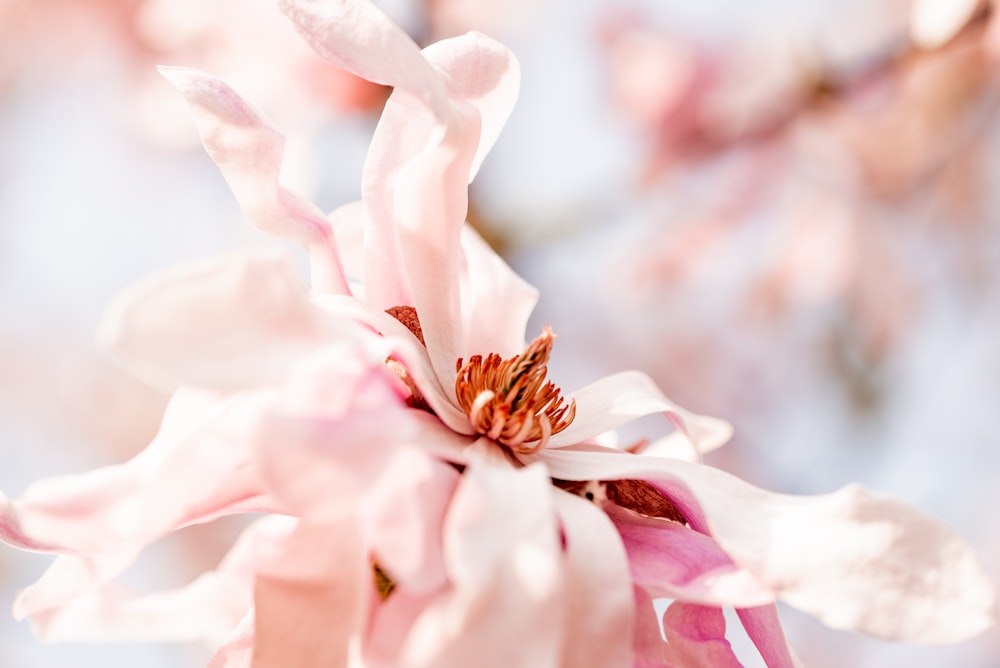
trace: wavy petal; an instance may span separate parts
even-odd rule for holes
[[[382,310],[397,305],[415,306],[423,324],[429,353],[449,400],[454,401],[451,385],[454,361],[475,346],[492,343],[485,324],[461,317],[460,298],[468,307],[482,289],[489,296],[512,298],[512,319],[505,318],[500,341],[504,349],[513,351],[512,339],[523,345],[522,306],[525,290],[524,282],[509,276],[509,269],[497,260],[475,269],[487,273],[485,279],[461,292],[462,269],[478,258],[467,258],[462,253],[460,240],[467,209],[467,184],[495,140],[516,98],[519,76],[516,62],[504,46],[475,33],[437,43],[425,50],[428,59],[445,73],[452,110],[451,122],[444,126],[410,97],[391,95],[374,136],[366,165],[362,188],[370,225],[366,233],[365,282],[367,299]],[[470,335],[466,328],[472,322],[480,331]],[[535,300],[528,287],[526,300]]]
[[[335,340],[358,337],[361,330],[348,320],[338,319],[313,305],[288,252],[274,247],[228,253],[208,260],[185,265],[144,280],[117,297],[104,313],[98,338],[127,369],[150,384],[169,390],[181,385],[232,390],[280,380],[290,366],[315,353],[317,347]]]
[[[441,122],[448,122],[449,114],[445,85],[439,73],[423,58],[418,47],[407,34],[374,5],[366,0],[281,0],[280,7],[318,54],[350,72],[371,82],[394,87],[418,98],[431,110]]]
[[[65,605],[33,616],[32,627],[39,636],[49,641],[186,641],[215,639],[229,634],[251,606],[255,570],[260,560],[284,545],[295,526],[295,519],[279,516],[267,516],[247,528],[216,570],[205,573],[184,587],[140,596],[112,583],[76,598]]]
[[[969,545],[948,528],[918,510],[851,485],[831,494],[801,497],[770,493],[714,468],[682,461],[595,450],[589,452],[546,450],[540,455],[554,477],[566,480],[639,479],[649,481],[676,504],[694,529],[711,535],[735,563],[743,567],[790,604],[812,614],[831,627],[856,630],[876,636],[932,644],[958,641],[976,635],[996,623],[996,605],[990,581]]]
[[[732,427],[724,420],[693,414],[670,401],[647,375],[635,371],[626,371],[603,378],[569,395],[577,404],[576,418],[568,428],[552,437],[547,447],[558,448],[579,443],[640,417],[656,413],[664,413],[677,429],[686,436],[695,455],[713,450],[728,441],[732,433]]]
[[[459,289],[460,273],[460,234],[466,217],[468,200],[467,182],[470,165],[478,143],[478,116],[468,106],[455,106],[453,120],[439,141],[433,142],[401,168],[395,182],[394,201],[400,256],[414,306],[420,318],[428,355],[448,397],[454,403],[454,386],[443,381],[454,378],[456,361],[462,354],[464,338]],[[375,220],[376,225],[385,223]]]
[[[4,525],[18,528],[15,543],[62,554],[36,583],[22,592],[15,603],[15,615],[20,618],[57,607],[105,583],[127,567],[142,548],[171,531],[193,523],[211,520],[224,514],[274,508],[270,499],[263,497],[249,462],[252,424],[270,397],[264,392],[223,403],[202,393],[182,392],[173,398],[164,419],[165,427],[149,447],[126,464],[40,482],[29,488],[21,499],[3,506]]]
[[[481,120],[481,134],[476,155],[472,162],[469,178],[470,183],[474,178],[482,162],[498,138],[517,100],[520,84],[520,70],[518,62],[510,50],[500,43],[478,32],[470,32],[460,36],[439,41],[426,47],[422,53],[431,64],[445,74],[450,99],[459,99],[472,105],[479,113]]]
[[[288,239],[300,245],[309,252],[313,266],[313,289],[317,291],[349,294],[349,287],[341,265],[335,240],[328,220],[315,205],[280,185],[280,176],[286,138],[225,83],[207,74],[188,68],[162,67],[158,70],[183,94],[194,113],[196,123],[206,150],[218,166],[246,216],[263,231]]]

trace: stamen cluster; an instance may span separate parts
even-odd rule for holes
[[[555,337],[551,329],[545,326],[541,335],[531,342],[521,355],[504,360],[496,352],[486,356],[474,355],[464,364],[461,358],[457,361],[456,393],[458,401],[476,432],[507,446],[522,454],[529,454],[543,448],[551,436],[565,430],[575,418],[576,406],[575,401],[565,402],[558,387],[546,380],[548,362]]]

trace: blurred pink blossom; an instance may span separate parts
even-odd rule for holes
[[[795,666],[773,605],[779,598],[832,626],[912,642],[950,643],[980,632],[996,620],[992,588],[970,548],[952,532],[916,510],[853,486],[819,497],[771,494],[701,462],[701,455],[729,439],[729,424],[678,408],[641,372],[615,373],[564,397],[546,376],[555,336],[548,329],[525,347],[525,327],[537,294],[466,226],[467,188],[506,120],[517,94],[518,70],[511,52],[478,32],[439,42],[421,50],[375,7],[363,1],[283,0],[281,6],[318,53],[365,79],[394,87],[374,136],[363,176],[362,199],[326,215],[279,183],[285,139],[225,83],[193,69],[163,68],[192,107],[204,143],[249,219],[259,228],[299,244],[310,255],[311,289],[305,288],[288,251],[241,251],[189,265],[140,283],[110,306],[101,336],[125,367],[151,384],[174,392],[159,433],[147,449],[126,464],[37,484],[16,501],[0,497],[0,538],[19,548],[60,554],[40,580],[20,596],[14,610],[50,639],[223,639],[212,666],[571,666],[740,665],[725,635],[722,607],[733,607],[768,666]],[[178,590],[136,596],[111,581],[151,542],[183,526],[246,512],[262,512],[217,568]],[[639,416],[664,413],[678,431],[654,444],[615,448],[613,429]],[[663,620],[664,642],[650,600],[674,598]]]

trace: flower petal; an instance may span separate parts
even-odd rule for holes
[[[709,668],[742,668],[725,636],[725,620],[722,610],[717,607],[704,606],[675,600],[667,609],[663,617],[663,627],[667,643],[667,655],[670,665]]]
[[[664,396],[649,377],[637,371],[628,371],[605,377],[569,395],[577,404],[576,418],[566,430],[551,437],[547,448],[558,448],[579,443],[637,418],[659,412],[665,413],[677,429],[686,436],[695,454],[708,452],[724,444],[732,435],[732,427],[724,420],[693,414],[675,404]]]
[[[269,397],[264,392],[222,404],[206,393],[182,392],[174,396],[164,418],[165,427],[149,447],[126,464],[36,483],[19,499],[2,507],[3,525],[17,528],[14,544],[35,546],[45,551],[63,553],[37,582],[22,592],[15,603],[15,617],[34,615],[64,604],[104,583],[125,569],[142,548],[169,532],[196,522],[202,522],[230,513],[274,508],[270,500],[261,495],[249,462],[250,427]]]
[[[497,353],[505,359],[523,353],[525,342],[525,327],[538,299],[538,291],[513,271],[470,226],[464,226],[462,237],[462,247],[464,254],[462,297],[466,336],[465,355]]]
[[[408,447],[397,451],[380,476],[365,495],[362,510],[366,540],[380,566],[398,586],[418,595],[434,591],[444,586],[447,580],[441,545],[443,521],[460,476],[454,467]]]
[[[734,564],[731,558],[708,536],[676,522],[643,517],[611,506],[607,512],[615,524],[628,555],[628,561],[633,581],[653,596],[670,598],[703,605],[748,607],[774,602],[774,592],[757,581],[752,574]]]
[[[431,110],[441,122],[448,122],[449,112],[444,83],[441,76],[421,55],[418,47],[407,34],[374,5],[366,0],[281,0],[280,7],[318,54],[350,72],[371,82],[394,87],[418,98]]]
[[[133,373],[154,386],[171,390],[180,384],[221,389],[237,389],[274,381],[282,377],[290,366],[315,352],[318,346],[333,340],[358,336],[359,330],[351,321],[340,321],[311,303],[289,253],[276,247],[235,252],[180,267],[141,282],[116,298],[105,312],[99,332],[100,341]]]
[[[255,591],[255,626],[253,668],[286,668],[291,665],[306,668],[347,667],[351,642],[361,632],[367,613],[372,572],[356,520],[348,513],[316,524],[300,523],[285,554],[264,568],[258,576]]]
[[[737,613],[748,635],[761,654],[767,668],[801,668],[801,664],[788,645],[783,632],[775,604],[750,608],[737,609]]]
[[[460,238],[467,211],[468,198],[467,183],[471,162],[478,144],[478,116],[470,107],[455,105],[453,119],[440,139],[429,144],[400,169],[394,184],[394,210],[400,257],[414,307],[420,319],[428,355],[435,371],[451,401],[455,402],[453,383],[445,383],[444,379],[454,380],[456,359],[461,356],[464,342],[460,303]],[[388,221],[373,219],[373,225],[386,225]],[[389,111],[388,107],[381,123],[387,123]]]
[[[446,75],[449,97],[472,104],[478,110],[481,120],[481,133],[478,149],[470,170],[469,181],[473,180],[482,162],[493,146],[515,105],[520,87],[520,69],[516,58],[504,45],[478,32],[470,32],[460,36],[439,41],[426,47],[422,53],[431,64]]]
[[[614,526],[603,512],[593,504],[573,494],[557,491],[554,500],[565,543],[565,555],[562,568],[566,623],[561,660],[563,666],[628,666],[632,664],[633,620],[635,609],[627,558]]]
[[[559,535],[552,506],[553,489],[543,466],[512,467],[492,442],[482,439],[470,448],[469,462],[454,496],[445,524],[445,557],[453,589],[435,600],[415,623],[403,651],[403,665],[443,668],[526,666],[557,666],[563,638]]]
[[[385,337],[384,346],[381,350],[385,357],[391,357],[402,362],[413,380],[436,415],[451,429],[459,434],[473,434],[467,416],[446,393],[430,362],[426,349],[412,333],[395,318],[365,302],[349,297],[337,295],[326,295],[316,299],[315,303],[340,318],[347,318],[366,325]],[[379,345],[374,343],[369,346],[375,349]],[[453,373],[451,383],[455,385]]]
[[[444,126],[410,96],[391,95],[372,141],[361,188],[371,224],[366,234],[365,281],[367,300],[381,309],[402,305],[414,305],[422,323],[428,352],[448,398],[454,402],[452,383],[454,360],[467,354],[469,336],[459,306],[463,262],[472,262],[461,254],[460,238],[467,210],[467,183],[501,128],[517,95],[518,71],[510,52],[482,35],[472,34],[438,43],[426,50],[428,58],[441,67],[448,81],[451,109],[450,121]],[[510,280],[505,266],[492,263],[486,267],[492,274],[483,287],[495,293],[494,283],[519,302],[525,293],[523,282]],[[523,325],[520,304],[510,320],[504,320],[503,348],[514,349],[508,342],[516,337],[523,346]],[[491,343],[480,333],[472,337],[474,346]],[[463,296],[467,302],[477,296],[472,290]]]
[[[296,521],[282,516],[267,516],[247,528],[216,570],[205,573],[184,587],[140,596],[112,583],[76,598],[63,606],[44,611],[32,617],[32,627],[39,636],[49,641],[175,641],[210,640],[222,637],[231,632],[251,606],[254,572],[261,557],[272,553],[286,541]]]
[[[224,643],[216,650],[206,668],[251,668],[253,657],[253,647],[255,626],[254,619],[254,612],[252,609],[235,628]]]
[[[194,113],[196,123],[206,150],[218,166],[246,216],[261,230],[296,242],[309,252],[313,267],[313,289],[318,292],[350,293],[330,224],[315,205],[280,185],[280,174],[284,154],[285,138],[225,83],[207,74],[188,68],[162,67],[158,70],[183,94]]]
[[[970,547],[948,528],[915,509],[852,485],[831,494],[803,498],[767,492],[714,468],[672,459],[639,456],[613,451],[600,452],[545,450],[541,456],[555,478],[570,480],[636,479],[649,481],[676,504],[695,530],[710,534],[731,558],[790,604],[812,614],[833,628],[851,629],[881,637],[927,643],[953,642],[971,637],[996,624],[996,605],[989,580]]]

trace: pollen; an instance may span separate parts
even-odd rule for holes
[[[457,362],[456,393],[459,405],[466,413],[475,431],[522,454],[530,454],[544,447],[552,435],[560,433],[568,427],[575,418],[576,406],[575,401],[566,402],[557,386],[546,380],[547,366],[555,336],[550,328],[544,326],[542,334],[529,344],[522,354],[505,360],[494,352],[486,356],[474,355],[465,363],[461,357]]]

